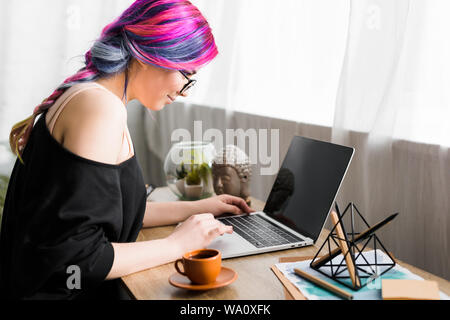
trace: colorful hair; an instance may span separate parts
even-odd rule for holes
[[[124,72],[125,76],[124,97],[127,102],[128,68],[133,57],[145,63],[172,70],[180,70],[191,73],[197,70],[214,59],[218,53],[216,45],[208,23],[197,8],[188,1],[182,0],[137,0],[114,21],[103,29],[100,38],[96,40],[93,46],[85,55],[85,66],[74,75],[66,79],[53,93],[34,109],[33,114],[26,119],[14,125],[10,134],[10,147],[23,164],[22,155],[37,116],[52,106],[55,102],[65,91],[76,83],[89,82],[101,78]]]

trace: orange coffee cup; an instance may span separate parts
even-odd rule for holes
[[[220,251],[213,249],[201,249],[193,251],[184,254],[182,258],[175,261],[175,267],[178,273],[188,277],[193,283],[198,284],[207,284],[212,283],[215,281],[221,270],[221,255]],[[181,261],[184,271],[182,271],[178,265]]]

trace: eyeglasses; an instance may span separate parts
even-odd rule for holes
[[[189,81],[183,86],[183,88],[179,91],[181,92],[178,94],[182,95],[182,94],[187,92],[190,88],[192,88],[197,81],[198,80],[190,79],[187,75],[187,74],[182,71],[179,72]]]

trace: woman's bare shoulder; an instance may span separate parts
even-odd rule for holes
[[[94,88],[83,91],[76,95],[68,102],[60,116],[61,118],[62,142],[63,146],[72,152],[82,157],[99,162],[110,164],[117,164],[119,155],[122,145],[123,134],[126,126],[127,116],[125,107],[118,98],[100,88]]]

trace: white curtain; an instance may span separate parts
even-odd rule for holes
[[[210,65],[199,72],[198,77],[199,82],[194,92],[186,101],[197,104],[221,107],[233,111],[238,111],[303,122],[331,126],[333,121],[335,99],[346,43],[349,0],[285,0],[279,1],[257,0],[192,0],[209,20],[219,48],[219,56]]]
[[[193,93],[186,102],[223,108],[312,124],[347,128],[356,131],[377,133],[405,140],[450,146],[450,127],[444,120],[450,118],[449,95],[446,90],[450,83],[450,39],[449,34],[450,20],[445,18],[450,9],[450,2],[443,0],[356,0],[285,0],[276,2],[267,0],[193,0],[209,20],[221,53],[213,63],[198,74],[199,82]]]
[[[406,260],[410,263],[440,274],[448,279],[450,275],[450,157],[449,151],[450,141],[450,98],[449,94],[450,82],[450,22],[447,15],[450,5],[449,1],[387,0],[353,0],[350,7],[350,18],[345,56],[337,96],[332,141],[354,146],[356,150],[355,158],[340,195],[343,203],[354,200],[373,223],[393,212],[400,212],[397,219],[381,233],[398,258]]]
[[[193,121],[202,120],[207,128],[280,128],[280,146],[279,155],[282,160],[293,135],[298,134],[356,147],[356,154],[338,198],[341,207],[353,201],[371,225],[394,212],[401,213],[394,222],[379,233],[383,244],[398,258],[446,278],[450,279],[450,155],[448,149],[450,145],[450,107],[448,89],[450,85],[450,20],[445,17],[450,10],[450,2],[443,0],[380,0],[302,1],[228,0],[224,1],[194,0],[209,19],[221,53],[217,60],[198,74],[198,84],[186,104],[175,106],[156,115],[157,122],[148,117],[145,125],[152,162],[162,161],[170,146],[170,132],[180,127],[192,130]],[[251,185],[253,195],[264,200],[270,191],[274,177],[258,176],[259,163]],[[160,165],[150,176],[154,179],[162,178]],[[214,112],[199,106],[220,107]]]
[[[127,0],[98,0],[94,1],[86,0],[45,0],[35,1],[31,0],[15,1],[0,1],[0,174],[10,173],[12,159],[8,141],[11,128],[17,122],[30,116],[35,106],[41,103],[43,99],[49,96],[64,79],[73,74],[83,66],[84,54],[92,45],[101,32],[102,28],[111,21],[134,1]]]

